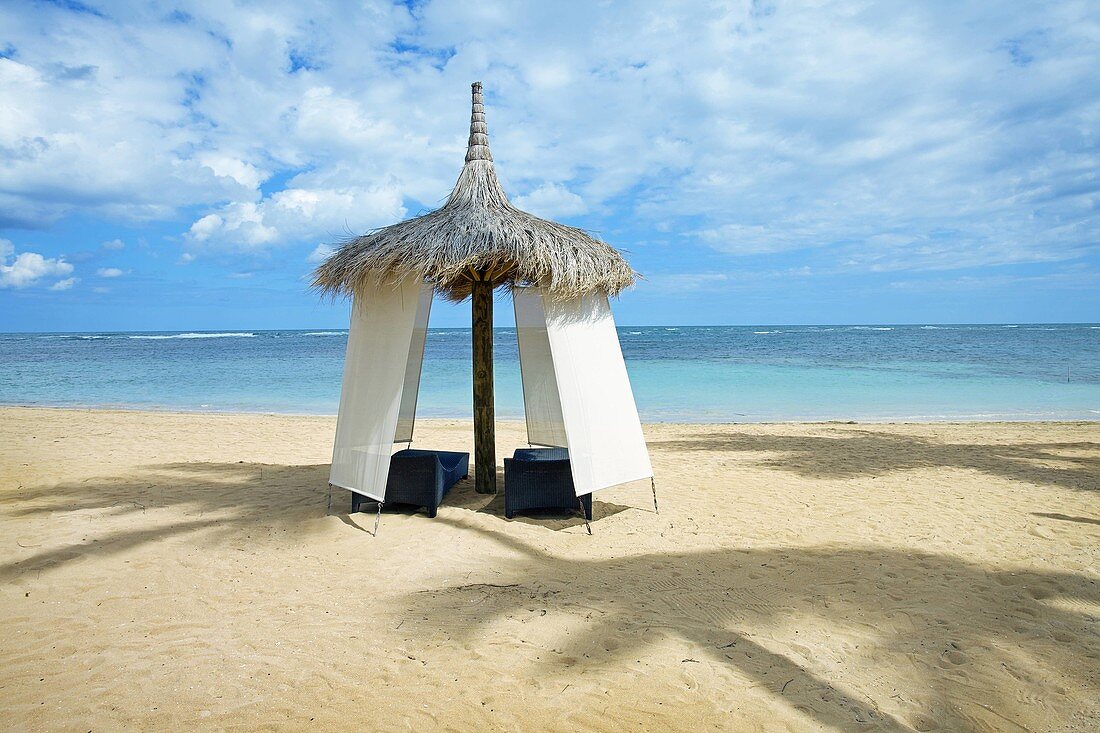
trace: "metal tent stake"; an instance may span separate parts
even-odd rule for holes
[[[376,523],[375,521],[373,536],[377,537],[380,520],[381,513],[384,502],[377,502],[377,506]]]
[[[653,498],[655,513],[659,514],[658,504],[655,483],[655,479],[651,476],[651,486]]]

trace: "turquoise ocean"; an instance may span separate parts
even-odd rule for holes
[[[993,420],[1100,419],[1100,324],[996,325],[767,326],[709,327],[619,327],[619,335],[642,419],[648,421],[719,422],[809,420]],[[228,332],[40,333],[0,334],[0,403],[21,405],[118,407],[146,409],[336,414],[347,333],[343,330],[257,331]],[[427,417],[470,417],[470,334],[469,329],[430,329],[417,414]],[[511,328],[495,330],[497,414],[505,419],[523,417],[515,332]]]

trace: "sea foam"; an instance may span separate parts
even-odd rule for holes
[[[167,335],[132,335],[127,338],[138,340],[159,340],[182,339],[200,339],[223,338],[254,338],[256,334],[249,332],[224,332],[222,333],[186,333]]]

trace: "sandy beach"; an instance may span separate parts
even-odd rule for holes
[[[655,515],[647,482],[598,493],[592,537],[577,518],[503,518],[503,498],[477,495],[468,480],[455,487],[434,521],[421,514],[387,512],[373,537],[374,514],[348,515],[349,494],[335,491],[333,514],[326,516],[326,483],[335,418],[223,415],[0,408],[0,728],[7,730],[382,730],[1091,731],[1100,728],[1100,423],[646,425],[662,509]],[[470,425],[462,420],[420,421],[416,445],[470,451]],[[526,444],[521,423],[500,424],[498,455]]]

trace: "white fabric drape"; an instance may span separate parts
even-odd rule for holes
[[[421,284],[416,314],[405,372],[397,427],[393,442],[411,442],[413,434],[419,386],[421,378],[429,317],[434,289],[432,284],[426,282]]]
[[[535,288],[514,288],[513,297],[528,441],[533,445],[568,447],[559,395],[542,302],[541,291]]]
[[[550,299],[540,288],[522,288],[514,290],[526,411],[534,411],[535,442],[557,446],[563,432],[577,496],[654,475],[608,301],[604,295],[592,294],[569,300]],[[553,379],[549,380],[545,363],[538,364],[536,357],[549,352]],[[540,319],[545,325],[545,351],[540,352],[541,329],[537,324]],[[528,415],[528,430],[532,431],[532,418]],[[529,380],[532,399],[528,402]]]
[[[391,454],[397,426],[411,342],[422,289],[419,281],[407,280],[396,284],[376,284],[363,288],[354,298],[345,363],[343,383],[329,483],[383,501]]]

